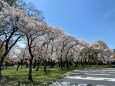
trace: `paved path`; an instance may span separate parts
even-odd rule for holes
[[[99,69],[91,68],[93,69],[89,68],[85,68],[85,69],[74,71],[73,70],[72,74],[66,77],[63,77],[65,78],[59,80],[51,85],[48,86],[115,86],[115,68],[107,68]]]

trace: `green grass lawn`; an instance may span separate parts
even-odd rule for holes
[[[47,74],[43,72],[43,67],[39,67],[41,68],[37,71],[36,72],[34,68],[33,71],[33,75],[32,73],[33,77],[33,81],[29,81],[28,78],[28,69],[25,67],[24,67],[21,69],[20,67],[18,71],[16,71],[17,66],[16,68],[16,66],[12,67],[8,67],[7,69],[2,70],[3,78],[0,83],[5,83],[10,84],[14,86],[37,86],[38,84],[47,83],[47,82],[57,80],[59,78],[63,77],[65,73],[66,73],[75,69],[78,69],[86,67],[101,68],[105,68],[110,66],[101,66],[103,65],[99,66],[96,66],[92,65],[94,66],[84,66],[72,67],[69,69],[64,69],[63,71],[59,68],[49,68],[48,66],[47,70]],[[44,85],[39,85],[42,86]]]
[[[24,67],[21,69],[19,68],[18,72],[17,70],[16,72],[16,67],[9,67],[6,69],[2,70],[3,78],[1,81],[1,83],[6,83],[14,85],[25,86],[24,84],[26,84],[26,86],[35,86],[39,84],[54,80],[58,79],[59,78],[64,76],[64,74],[77,68],[73,67],[72,66],[69,70],[65,69],[63,71],[59,68],[47,68],[47,74],[43,72],[43,67],[39,67],[41,68],[37,71],[36,72],[34,68],[33,71],[33,75],[32,73],[33,77],[33,81],[29,81],[28,78],[28,69]]]

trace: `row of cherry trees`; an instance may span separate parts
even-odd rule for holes
[[[28,79],[31,80],[32,80],[32,64],[33,56],[32,51],[33,41],[39,37],[40,36],[44,35],[48,32],[50,31],[49,25],[48,27],[45,22],[46,21],[39,21],[41,20],[41,16],[39,11],[33,8],[28,7],[24,7],[24,5],[21,7],[20,5],[20,9],[17,5],[17,8],[15,5],[11,5],[11,7],[7,2],[1,1],[0,2],[0,7],[1,5],[0,14],[0,38],[2,41],[1,46],[0,44],[0,49],[3,49],[4,47],[3,53],[0,58],[0,77],[1,75],[0,79],[2,76],[1,72],[2,68],[1,70],[4,61],[6,57],[14,46],[15,46],[18,41],[24,38],[27,40],[27,43],[30,56],[29,63],[30,61],[29,70],[29,75]],[[27,9],[25,10],[24,8],[25,8]]]
[[[32,67],[35,66],[36,68],[36,70],[38,70],[40,65],[44,66],[44,72],[47,72],[47,66],[53,67],[56,66],[60,67],[63,71],[64,68],[68,68],[68,70],[70,66],[75,65],[77,66],[78,64],[83,65],[103,64],[103,62],[106,62],[110,60],[110,56],[112,55],[112,51],[103,41],[99,41],[91,43],[89,43],[69,35],[65,34],[61,28],[59,27],[52,26],[48,25],[47,24],[44,19],[39,10],[37,10],[31,6],[30,5],[28,6],[23,5],[24,3],[19,4],[19,6],[8,4],[7,2],[1,1],[0,2],[0,37],[1,41],[0,46],[0,51],[2,48],[2,55],[0,55],[0,78],[2,78],[2,76],[1,72],[3,63],[5,59],[15,45],[21,40],[25,41],[26,47],[23,48],[19,54],[21,54],[19,57],[18,55],[16,56],[22,59],[28,58],[29,68],[28,79],[31,80],[32,80]]]

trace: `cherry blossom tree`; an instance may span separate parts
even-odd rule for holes
[[[34,40],[36,37],[32,34],[38,32],[39,29],[39,33],[43,32],[44,25],[43,24],[43,23],[38,21],[38,17],[28,15],[21,9],[17,8],[14,6],[8,6],[10,5],[3,1],[0,1],[1,5],[0,18],[0,37],[2,41],[1,45],[0,46],[1,49],[4,44],[5,48],[3,55],[1,56],[0,65],[0,69],[2,65],[2,62],[3,64],[5,58],[8,54],[9,52],[12,48],[18,41],[19,39],[25,35],[26,35],[28,43],[28,46],[32,45],[31,44],[31,40],[32,42],[33,40],[32,36],[33,37],[35,37]],[[1,68],[0,70],[0,76],[1,74]],[[30,49],[29,47],[29,51],[30,53]],[[32,56],[31,53],[30,55]],[[32,40],[30,39],[32,38]]]
[[[75,38],[73,36],[63,35],[60,37],[59,38],[56,43],[55,45],[56,47],[56,52],[57,58],[59,65],[60,68],[61,66],[62,71],[65,66],[65,64],[68,69],[69,67],[69,62],[70,58],[69,58],[68,54],[71,54],[68,52],[72,52],[72,49],[79,44],[79,41]]]
[[[16,0],[2,0],[6,2],[10,5],[10,6],[15,4],[16,2]]]
[[[46,72],[47,61],[49,60],[51,64],[52,64],[52,59],[53,61],[52,57],[53,53],[54,41],[63,34],[62,30],[58,27],[48,26],[49,30],[46,34],[45,39],[43,44],[43,48],[45,48],[45,51],[43,55],[44,55],[43,58],[44,56],[43,60],[44,66],[44,72]],[[52,66],[52,65],[51,65],[51,66]]]
[[[100,40],[95,42],[90,43],[90,46],[95,47],[93,48],[98,49],[99,53],[98,54],[99,60],[105,63],[112,61],[111,60],[111,56],[113,53],[112,49],[110,49],[107,45],[107,44]]]

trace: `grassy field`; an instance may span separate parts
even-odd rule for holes
[[[101,68],[105,68],[110,66],[84,66],[72,67],[69,69],[64,69],[63,71],[59,68],[47,68],[47,74],[43,72],[43,67],[40,67],[39,71],[35,71],[35,69],[33,69],[33,81],[29,81],[28,78],[28,69],[25,67],[24,66],[21,70],[20,67],[18,71],[16,71],[17,66],[16,68],[16,66],[12,67],[8,67],[7,69],[2,70],[3,78],[0,83],[9,84],[11,84],[11,86],[13,85],[14,86],[37,86],[39,84],[48,83],[46,82],[57,80],[59,78],[64,76],[64,74],[75,69],[78,69],[86,67]],[[39,85],[42,86],[44,85]]]
[[[47,83],[49,81],[55,80],[59,78],[64,76],[64,74],[77,68],[73,67],[69,69],[70,70],[64,69],[63,71],[59,68],[47,68],[47,74],[43,72],[43,68],[41,66],[40,69],[37,71],[36,72],[34,68],[33,71],[33,75],[32,73],[33,77],[33,81],[30,82],[28,79],[28,69],[24,67],[21,69],[19,68],[18,72],[17,70],[16,72],[16,67],[9,67],[6,69],[2,70],[3,78],[1,81],[1,83],[5,83],[18,86],[18,85],[21,86],[25,86],[26,83],[26,86],[35,86],[42,83]]]

